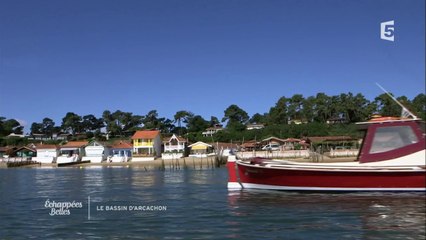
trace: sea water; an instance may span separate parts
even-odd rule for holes
[[[424,193],[311,193],[268,191],[227,191],[227,173],[225,168],[172,170],[150,170],[134,167],[90,167],[88,168],[21,168],[0,170],[0,239],[417,239],[425,239],[426,204]]]

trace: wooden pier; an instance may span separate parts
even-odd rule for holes
[[[0,168],[7,168],[22,167],[26,167],[38,166],[42,165],[38,162],[33,161],[29,159],[23,158],[4,158],[0,159]]]

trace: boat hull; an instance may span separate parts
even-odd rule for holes
[[[410,170],[392,169],[394,170],[384,169],[377,169],[373,170],[361,169],[344,170],[338,169],[300,169],[292,167],[286,168],[272,168],[244,163],[237,163],[239,181],[243,188],[268,189],[279,190],[316,191],[426,191],[426,174],[425,169]]]

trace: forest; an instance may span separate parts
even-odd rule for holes
[[[129,138],[136,130],[147,129],[158,129],[165,136],[175,134],[185,137],[192,142],[198,141],[217,142],[239,142],[257,139],[258,140],[271,136],[283,138],[291,137],[298,138],[310,136],[344,135],[355,136],[359,134],[354,123],[367,120],[374,114],[379,114],[383,116],[401,116],[401,108],[387,94],[381,94],[371,101],[359,93],[355,95],[349,92],[331,96],[324,93],[319,93],[314,96],[305,97],[301,94],[296,94],[291,97],[281,97],[266,113],[256,113],[251,116],[243,109],[233,103],[224,110],[224,117],[211,116],[209,120],[188,110],[180,110],[175,113],[172,119],[158,116],[157,110],[152,110],[143,115],[117,110],[113,112],[105,110],[101,116],[95,116],[91,114],[82,116],[72,112],[66,113],[59,125],[47,116],[40,121],[32,123],[30,129],[30,135],[37,134],[42,134],[46,136],[51,136],[56,133],[66,133],[76,136],[84,133],[85,138],[94,138],[100,140],[123,138]],[[26,144],[29,140],[7,137],[10,133],[23,134],[23,127],[16,119],[8,119],[0,116],[0,145],[13,145]],[[404,96],[395,98],[420,118],[425,119],[426,103],[426,96],[423,92],[411,99]],[[225,130],[217,133],[211,137],[203,137],[202,133],[206,128],[219,125],[225,126]],[[246,129],[247,124],[264,124],[264,129],[250,130]]]

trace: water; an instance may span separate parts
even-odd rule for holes
[[[425,195],[421,193],[372,193],[330,194],[263,191],[240,191],[228,192],[226,188],[227,169],[180,170],[176,171],[146,171],[142,168],[110,167],[97,168],[67,168],[49,169],[37,168],[0,170],[0,239],[249,239],[425,239]],[[51,208],[45,205],[47,200],[51,202],[67,202],[82,203],[81,207],[69,208],[69,215],[49,215]],[[129,210],[131,206],[159,206],[167,209],[153,211]],[[105,211],[107,207],[128,207],[127,211]],[[90,198],[90,221],[88,209],[89,196]]]

